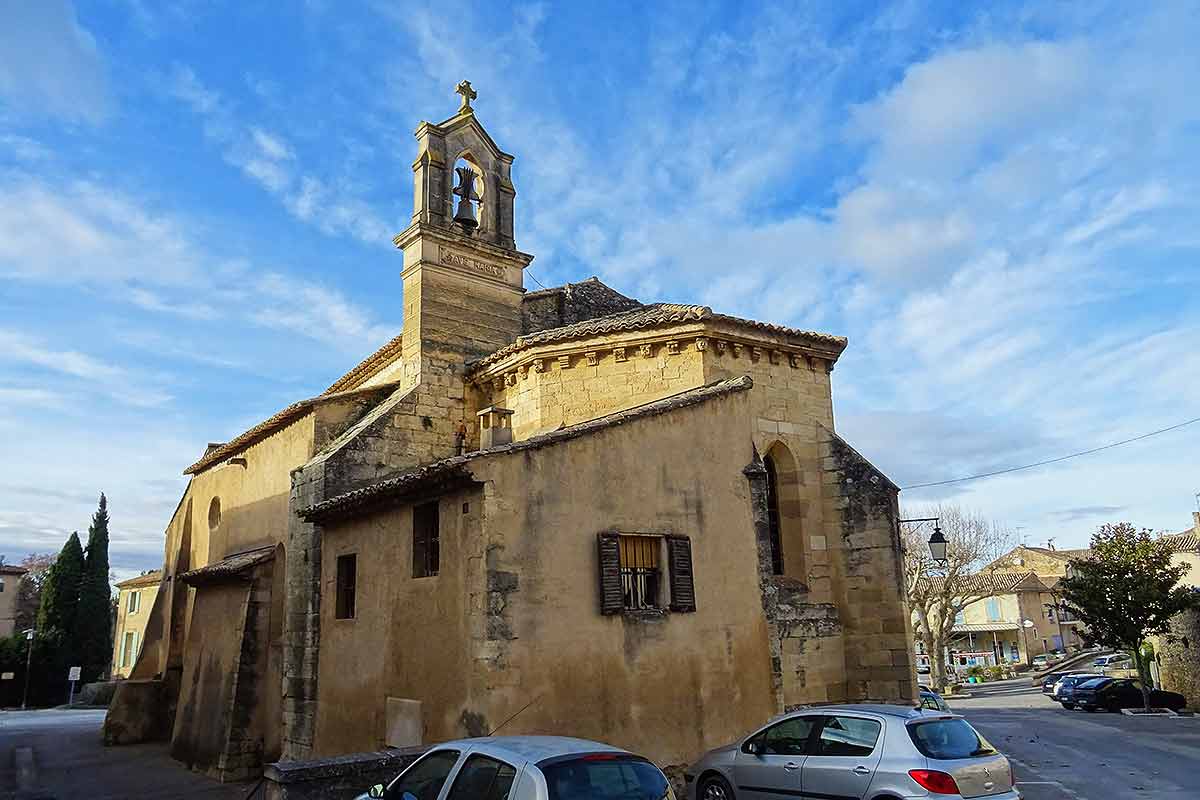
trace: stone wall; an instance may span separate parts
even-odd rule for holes
[[[1156,644],[1163,688],[1186,696],[1190,708],[1200,708],[1200,610],[1193,610],[1176,616],[1172,621],[1170,630],[1166,636],[1158,637]],[[1200,576],[1192,576],[1194,581]]]
[[[846,700],[854,702],[911,702],[916,696],[910,617],[904,594],[902,552],[898,529],[898,488],[836,434],[828,432],[824,445],[824,490],[827,512],[826,535],[841,542],[837,550],[843,593],[838,603],[844,630]]]
[[[267,765],[263,772],[264,782],[263,800],[335,800],[342,797],[348,800],[366,792],[372,785],[388,783],[427,749],[423,746],[374,752],[363,752],[328,758],[297,761],[284,761]]]

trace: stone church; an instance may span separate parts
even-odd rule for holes
[[[398,335],[313,398],[298,401],[228,442],[212,444],[186,472],[191,479],[167,528],[163,576],[132,677],[119,688],[105,731],[110,743],[165,737],[178,760],[226,780],[255,775],[264,762],[321,756],[503,731],[573,735],[609,741],[668,764],[682,763],[788,708],[832,701],[912,702],[915,685],[902,586],[896,486],[834,432],[830,374],[847,343],[842,337],[729,316],[700,305],[640,302],[594,279],[526,292],[522,272],[533,259],[514,242],[513,156],[500,149],[474,114],[471,86],[462,83],[460,110],[442,123],[418,125],[412,222],[394,241],[402,252],[403,329]]]

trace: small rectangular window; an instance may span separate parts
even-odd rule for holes
[[[335,615],[337,619],[353,619],[355,615],[356,573],[356,554],[345,554],[337,557],[336,566],[336,610]]]
[[[438,502],[433,502],[413,507],[413,578],[436,576],[439,572],[440,550]]]
[[[127,603],[127,613],[132,614],[137,613],[140,607],[140,593],[137,591],[132,591],[129,595]]]

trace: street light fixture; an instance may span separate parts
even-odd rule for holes
[[[939,567],[944,567],[947,562],[947,555],[948,543],[940,528],[935,524],[934,532],[928,541],[928,544],[932,558]]]
[[[934,531],[928,541],[928,545],[932,559],[939,568],[945,567],[947,563],[947,557],[948,541],[944,536],[938,524],[941,518],[925,518],[903,519],[897,521],[897,525],[915,523],[922,524],[928,522],[934,522]]]

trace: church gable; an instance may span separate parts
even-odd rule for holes
[[[614,290],[594,276],[578,283],[571,283],[527,293],[522,300],[522,333],[526,334],[569,325],[584,321],[641,308],[643,304]]]

